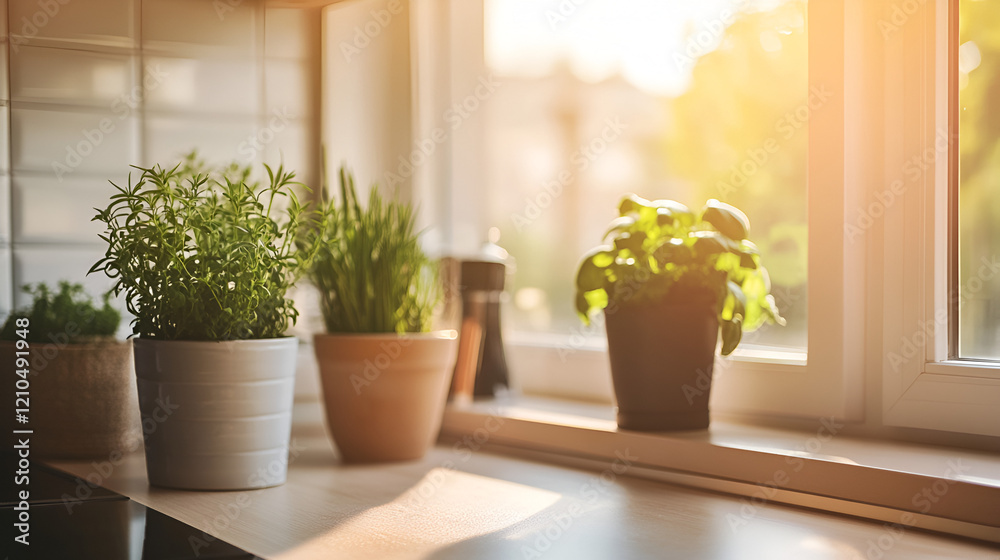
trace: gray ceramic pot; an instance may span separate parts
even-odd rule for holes
[[[148,478],[151,485],[185,489],[224,490],[259,488],[283,484],[286,478],[297,351],[297,338],[290,338],[217,342],[140,340],[134,339],[135,366],[140,409],[142,415]]]

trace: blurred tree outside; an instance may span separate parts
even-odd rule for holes
[[[789,325],[785,329],[767,328],[758,336],[748,335],[746,340],[804,347],[806,342],[807,194],[808,119],[813,110],[822,110],[822,99],[814,95],[810,109],[807,65],[806,2],[792,0],[766,10],[741,12],[727,30],[720,47],[694,61],[692,81],[688,92],[668,101],[675,125],[665,135],[664,157],[672,173],[696,186],[694,204],[713,197],[741,208],[752,220],[751,238],[761,248],[762,262],[769,271],[776,300]]]
[[[806,346],[807,218],[806,200],[808,120],[812,110],[822,110],[822,101],[814,98],[810,108],[805,0],[735,1],[717,3],[710,15],[693,16],[686,28],[674,30],[677,47],[653,54],[678,66],[673,70],[686,77],[679,92],[657,93],[636,86],[624,72],[597,82],[579,79],[570,60],[541,74],[536,71],[503,76],[505,85],[491,102],[487,134],[490,175],[487,188],[490,219],[501,231],[501,243],[518,261],[511,318],[519,331],[569,333],[581,331],[572,304],[574,274],[581,254],[598,243],[622,196],[631,191],[648,198],[673,198],[698,209],[711,197],[733,204],[747,212],[752,224],[751,239],[758,244],[773,284],[773,291],[788,327],[766,327],[746,337],[748,343],[802,348]],[[585,166],[573,165],[580,148],[601,134],[606,119],[613,116],[629,124],[622,136]],[[608,7],[604,15],[622,20],[607,25],[629,34],[638,28],[651,4],[636,0]],[[572,171],[570,180],[556,186],[557,196],[544,192],[562,170]],[[493,30],[512,42],[523,41],[524,28]],[[572,30],[570,21],[559,29]],[[536,62],[525,56],[526,67]],[[613,39],[627,43],[628,36]]]
[[[1000,274],[994,274],[990,267],[984,267],[984,262],[992,264],[1000,262],[1000,166],[1000,113],[994,109],[1000,98],[1000,14],[1000,1],[960,0],[959,7],[959,143],[960,160],[959,201],[959,281],[965,301],[960,310],[959,356],[967,358],[1000,359]]]

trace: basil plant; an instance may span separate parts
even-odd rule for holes
[[[619,217],[612,222],[604,238],[607,244],[595,248],[583,258],[576,279],[576,308],[582,320],[588,324],[592,315],[603,310],[611,312],[623,305],[642,305],[669,298],[672,291],[689,293],[693,290],[709,294],[717,307],[722,340],[722,355],[729,355],[738,345],[744,331],[751,332],[766,323],[785,324],[770,293],[770,281],[756,245],[747,239],[750,227],[749,220],[743,212],[728,204],[711,199],[698,214],[680,203],[670,200],[647,200],[633,194],[625,197],[619,205]]]

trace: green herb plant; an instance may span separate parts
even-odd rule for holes
[[[398,333],[425,332],[429,330],[433,311],[440,298],[436,269],[419,245],[418,234],[414,232],[414,212],[411,205],[397,200],[383,198],[376,184],[371,187],[366,208],[359,203],[352,174],[342,167],[340,171],[340,203],[330,199],[324,191],[324,205],[318,213],[319,234],[304,246],[317,245],[316,253],[309,275],[321,294],[322,310],[328,333]]]
[[[33,301],[30,306],[14,312],[9,316],[0,331],[0,340],[18,340],[16,323],[18,319],[26,318],[30,320],[27,341],[40,343],[61,342],[74,344],[113,337],[117,331],[121,318],[120,312],[110,305],[110,294],[103,295],[103,306],[96,307],[93,300],[84,290],[83,285],[61,281],[58,285],[58,291],[54,291],[45,283],[23,286],[23,291],[32,296]]]
[[[673,294],[705,293],[718,310],[722,341],[722,355],[728,355],[737,347],[744,331],[754,331],[766,322],[785,324],[770,293],[770,281],[756,245],[747,239],[750,227],[749,221],[744,213],[731,205],[710,199],[698,214],[682,204],[669,200],[650,201],[632,194],[623,198],[619,205],[619,217],[612,222],[604,238],[611,244],[599,246],[583,258],[576,279],[576,308],[582,320],[589,324],[591,315],[602,310],[609,312],[621,305],[642,305],[668,298]]]
[[[307,208],[301,205],[293,189],[294,173],[265,166],[269,182],[264,187],[250,180],[250,168],[233,165],[222,168],[209,168],[193,154],[170,169],[159,166],[148,168],[132,166],[141,173],[134,183],[130,174],[128,187],[118,187],[108,206],[93,218],[107,225],[101,237],[108,245],[107,253],[89,272],[102,272],[115,281],[113,292],[124,294],[127,308],[135,317],[132,334],[151,339],[216,341],[281,337],[299,315],[287,293],[306,268],[311,257],[296,246],[296,235],[308,218]]]

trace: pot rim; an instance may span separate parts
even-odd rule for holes
[[[410,338],[420,340],[454,340],[458,338],[458,332],[453,329],[443,329],[433,331],[417,333],[330,333],[327,332],[317,333],[313,335],[314,340],[325,339],[379,339],[394,340]]]
[[[69,348],[76,349],[81,349],[91,347],[114,345],[127,345],[131,343],[132,339],[107,338],[105,339],[92,340],[84,342],[67,342],[62,344],[60,349],[65,349]],[[46,342],[29,342],[30,345],[46,346],[56,344],[56,343],[50,341]],[[0,340],[0,345],[9,345],[13,346],[18,341],[4,340]]]
[[[134,345],[143,346],[163,345],[180,347],[187,346],[204,348],[213,347],[238,346],[271,346],[296,345],[300,342],[297,336],[290,336],[286,337],[258,339],[251,339],[216,341],[171,340],[161,339],[148,339],[140,337],[134,337],[130,339]]]

